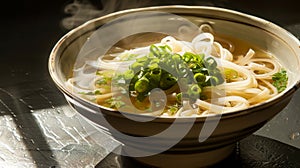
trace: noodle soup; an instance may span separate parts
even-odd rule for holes
[[[52,50],[49,60],[49,72],[55,83],[66,98],[71,107],[96,128],[110,135],[115,139],[122,143],[121,155],[132,157],[142,163],[155,167],[190,167],[209,166],[222,160],[231,154],[236,146],[236,142],[255,132],[287,106],[296,90],[300,88],[299,75],[300,68],[299,49],[300,44],[298,39],[282,28],[266,20],[238,12],[214,7],[192,6],[180,6],[176,5],[135,9],[114,13],[90,21],[76,28],[62,38]],[[185,39],[176,36],[177,30],[187,25],[181,23],[182,19],[174,19],[174,15],[167,16],[156,11],[171,13],[188,18],[194,23],[196,30],[200,29],[196,25],[207,24],[213,25],[214,31],[201,31],[197,36],[193,33],[193,38]],[[151,23],[140,15],[148,11],[155,11],[156,16],[164,16],[166,22],[152,18],[153,13],[150,14]],[[159,28],[161,27],[175,31],[156,31],[148,28]],[[135,25],[129,24],[122,26],[127,19],[134,20]],[[128,18],[109,24],[121,16]],[[136,34],[140,32],[161,32],[166,34],[147,33]],[[122,34],[123,28],[132,30]],[[99,27],[108,30],[99,33]],[[287,77],[286,70],[289,78],[286,90]],[[176,63],[167,64],[169,60]],[[132,17],[127,14],[137,14]],[[115,30],[121,30],[119,35]],[[135,30],[133,26],[137,27],[139,31]],[[148,71],[152,75],[145,75]],[[265,78],[264,75],[272,75]]]
[[[190,41],[185,41],[179,40],[174,37],[155,33],[147,33],[131,36],[119,42],[104,56],[99,56],[99,59],[85,64],[84,68],[74,69],[74,76],[67,81],[67,85],[77,94],[84,98],[103,106],[121,111],[146,115],[152,115],[166,117],[179,117],[200,116],[238,111],[263,102],[275,96],[281,92],[286,88],[288,78],[285,70],[273,55],[243,41],[222,35],[216,34],[211,30],[210,32],[202,31]],[[96,69],[96,73],[90,74],[86,74],[82,73],[83,69],[88,67]]]

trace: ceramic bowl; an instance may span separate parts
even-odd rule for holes
[[[192,6],[160,6],[158,7],[150,7],[126,10],[114,13],[98,18],[91,20],[69,32],[59,40],[51,52],[49,60],[49,69],[51,77],[61,92],[65,95],[66,99],[75,110],[95,126],[108,133],[123,144],[123,149],[121,154],[129,156],[141,162],[152,166],[161,167],[195,167],[208,166],[216,163],[229,156],[234,149],[235,143],[253,133],[260,128],[282,110],[289,102],[293,95],[300,85],[300,43],[291,33],[273,23],[263,19],[243,13],[226,9],[214,7]],[[150,12],[150,14],[142,17],[149,17],[153,11],[156,15],[162,15],[169,17],[166,22],[155,23],[145,26],[136,24],[126,26],[141,26],[143,30],[149,28],[146,26],[165,25],[171,27],[178,24],[178,18],[173,18],[164,14],[167,13],[185,18],[196,25],[200,25],[204,23],[211,25],[216,32],[248,42],[261,48],[275,55],[286,69],[289,76],[288,86],[286,90],[274,98],[258,105],[247,109],[220,115],[189,118],[173,118],[155,117],[125,113],[113,110],[97,105],[86,100],[73,93],[65,84],[66,80],[72,76],[74,65],[77,60],[82,58],[77,58],[83,47],[100,27],[106,26],[110,26],[121,23],[125,20],[136,19],[138,20],[141,12],[144,13]],[[100,42],[114,37],[112,32],[97,38]],[[131,14],[137,14],[132,17]]]

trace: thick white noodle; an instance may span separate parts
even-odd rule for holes
[[[234,63],[224,60],[219,60],[220,64],[219,65],[223,68],[227,68],[232,69],[238,72],[243,75],[244,80],[233,82],[228,83],[226,82],[220,85],[216,86],[217,89],[232,90],[243,90],[248,88],[257,87],[257,82],[252,72],[245,68]],[[217,59],[216,57],[215,59]]]
[[[227,106],[213,104],[209,102],[198,99],[196,100],[195,104],[211,113],[219,114],[223,113],[230,112],[247,108],[248,106],[249,108],[249,103],[245,98],[237,96],[228,96],[226,97],[220,98],[220,103],[227,104],[227,102],[235,102],[235,105],[231,107],[225,107]]]
[[[69,82],[73,82],[71,83],[79,89],[88,89],[93,90],[95,88],[94,81],[96,77],[95,74],[96,69],[93,67],[86,64],[83,67],[76,69],[73,70],[73,78],[71,78],[67,81]]]
[[[248,98],[249,103],[250,103],[252,104],[262,102],[260,101],[264,100],[268,99],[270,94],[269,95],[270,91],[270,90],[266,88],[263,88],[261,92],[255,96],[249,99]]]
[[[184,41],[179,41],[175,39],[175,38],[171,36],[166,36],[168,37],[163,38],[161,41],[160,45],[167,45],[171,47],[172,51],[172,52],[182,54],[186,52],[193,52],[192,47],[190,44],[186,43],[182,42]]]
[[[216,57],[220,57],[220,58],[228,61],[232,61],[233,60],[233,56],[231,52],[225,48],[222,47],[220,43],[214,42],[213,41],[213,46],[212,55]]]
[[[236,61],[235,63],[242,66],[243,65],[247,64],[254,55],[256,53],[251,49],[249,49],[245,56]]]
[[[203,53],[204,54],[207,56],[211,54],[212,49],[212,45],[214,41],[214,36],[212,34],[208,33],[201,33],[192,40],[192,45],[193,47],[195,52],[201,54]]]
[[[199,27],[200,32],[202,33],[206,32],[211,33],[215,32],[214,31],[210,25],[208,24],[201,24]]]
[[[271,93],[273,93],[269,96],[272,97],[273,97],[277,95],[278,93],[278,92],[277,88],[268,81],[263,79],[260,80],[265,84],[265,85],[271,89]]]
[[[246,67],[253,72],[255,77],[258,79],[271,79],[273,75],[279,71],[280,70],[280,66],[276,61],[271,59],[266,59],[258,58],[256,59],[251,59],[247,66]],[[273,68],[272,69],[265,66],[262,62],[266,62],[272,64]],[[255,71],[259,71],[261,73],[257,74],[255,73]],[[255,62],[260,62],[260,64],[258,63]],[[264,73],[261,72],[264,71]]]

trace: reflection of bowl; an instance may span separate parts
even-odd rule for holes
[[[125,144],[124,147],[126,154],[135,153],[145,157],[138,157],[138,155],[132,155],[138,160],[147,164],[158,166],[167,167],[172,166],[181,167],[189,165],[193,167],[205,166],[213,164],[227,157],[234,150],[234,143],[251,134],[260,128],[275,115],[281,111],[289,102],[293,94],[300,87],[300,77],[297,72],[300,72],[299,41],[287,31],[274,24],[262,19],[234,11],[212,7],[163,6],[165,7],[152,7],[122,11],[92,20],[73,30],[64,36],[57,44],[54,48],[50,56],[49,63],[49,69],[51,76],[58,87],[65,96],[70,105],[96,126],[108,132],[118,140]],[[151,117],[131,114],[127,114],[130,118],[125,117],[121,112],[114,111],[94,104],[87,101],[74,94],[71,90],[66,87],[65,82],[71,76],[74,64],[81,48],[91,34],[104,24],[118,17],[137,12],[142,12],[145,11],[159,11],[172,13],[186,18],[197,25],[203,23],[207,23],[211,24],[216,32],[237,38],[253,44],[275,55],[281,62],[288,72],[289,78],[289,84],[286,90],[274,98],[266,102],[248,109],[216,116],[191,118],[153,118],[153,120],[148,122],[141,122],[131,119],[152,119]],[[162,153],[146,157],[145,153],[158,151],[177,141],[180,140],[177,144],[168,150]],[[205,129],[216,126],[211,135],[209,131],[206,132],[209,136],[204,142],[199,143],[199,134],[205,135]],[[168,134],[158,134],[169,128],[176,129]],[[182,139],[177,133],[185,133]],[[150,140],[144,137],[151,136]],[[109,38],[109,36],[102,38]]]

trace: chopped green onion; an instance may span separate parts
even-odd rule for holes
[[[96,95],[101,95],[102,94],[100,90],[95,90],[94,93]]]
[[[174,115],[179,109],[179,108],[178,104],[173,104],[175,105],[168,106],[168,110],[167,111],[170,115]]]
[[[210,76],[209,80],[207,82],[210,84],[208,85],[215,86],[219,83],[219,81],[218,77],[214,76]]]
[[[106,77],[103,77],[99,79],[94,82],[98,85],[103,85],[108,84],[108,80],[110,80]]]
[[[201,83],[206,81],[206,76],[204,74],[200,73],[196,73],[194,76],[195,81],[199,83],[200,81]]]
[[[161,88],[165,90],[170,88],[171,87],[175,84],[177,83],[177,78],[173,76],[173,75],[169,73],[165,73],[165,74],[161,76],[163,77],[161,77],[159,85],[160,87]]]
[[[200,98],[200,93],[201,95],[202,90],[199,86],[198,84],[192,84],[192,85],[188,91],[188,95],[191,100],[196,100],[194,99]]]
[[[211,69],[215,69],[217,67],[217,63],[214,58],[210,57],[205,60],[205,64],[206,68]]]
[[[137,92],[141,93],[146,91],[150,88],[148,88],[149,84],[149,80],[146,78],[144,77],[140,79],[135,83],[134,88]]]
[[[124,102],[120,99],[123,97],[119,96],[117,97],[113,97],[109,99],[105,100],[105,103],[108,103],[110,108],[117,108],[117,109],[126,105],[125,102]]]
[[[126,81],[131,80],[134,76],[134,72],[131,70],[127,70],[124,74],[124,78]]]
[[[133,72],[137,72],[141,70],[144,66],[144,64],[139,62],[135,62],[131,65],[131,69],[135,71]]]
[[[177,94],[176,95],[176,101],[181,104],[182,100],[182,92],[181,92]]]
[[[137,59],[121,77],[125,84],[121,86],[126,86],[126,83],[129,87],[129,91],[135,93],[137,97],[137,100],[142,101],[149,95],[151,90],[155,88],[159,88],[165,90],[169,89],[178,83],[179,88],[182,93],[177,95],[178,99],[182,94],[193,99],[201,97],[202,88],[209,85],[209,86],[213,85],[214,86],[223,83],[224,81],[223,77],[220,73],[220,71],[217,67],[217,62],[211,57],[204,59],[205,54],[196,54],[189,52],[184,53],[182,56],[176,53],[172,53],[171,49],[168,45],[162,46],[150,45],[150,53],[144,56]],[[209,82],[213,84],[207,83]]]
[[[238,72],[232,69],[224,69],[224,74],[226,79],[228,80],[232,80],[237,78],[238,76]]]

